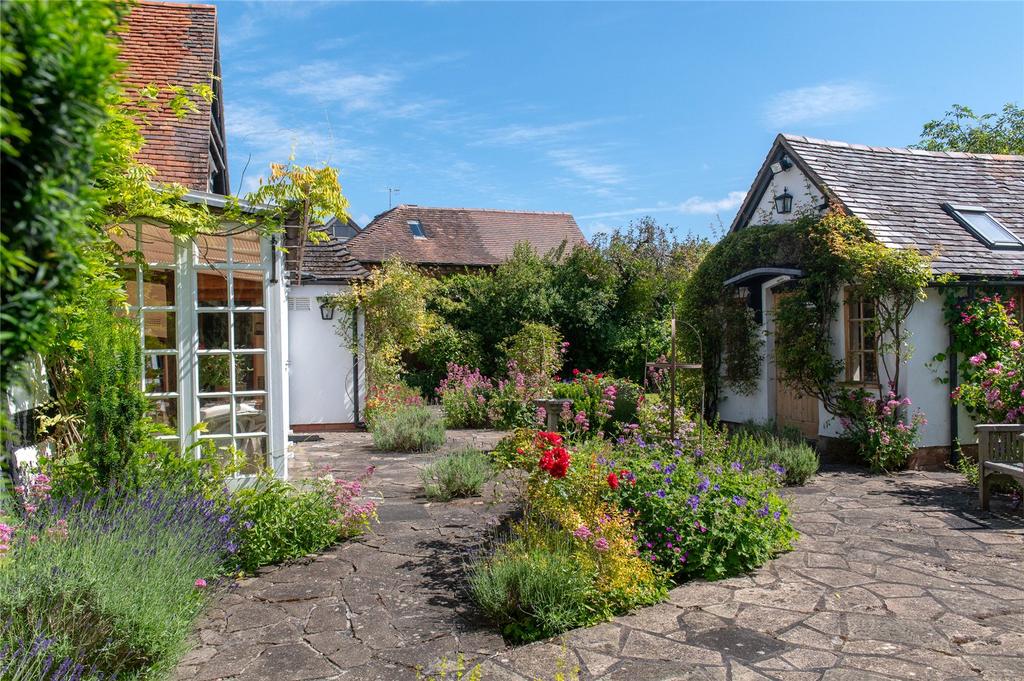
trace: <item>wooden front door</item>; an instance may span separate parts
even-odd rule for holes
[[[806,437],[810,439],[818,439],[818,400],[812,396],[804,395],[785,383],[777,363],[775,369],[775,419],[778,426],[783,427],[789,426],[797,428]],[[773,299],[776,303],[785,293],[773,293]],[[775,337],[773,333],[773,343]]]

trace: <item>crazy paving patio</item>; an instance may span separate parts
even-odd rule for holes
[[[355,476],[371,464],[378,468],[370,489],[381,500],[380,523],[372,534],[342,545],[317,558],[265,570],[221,598],[202,623],[195,649],[181,662],[176,679],[303,679],[410,680],[419,665],[430,671],[438,660],[464,654],[468,663],[481,664],[485,681],[548,679],[560,667],[585,679],[645,681],[677,679],[779,679],[783,681],[901,679],[1024,679],[1024,520],[998,499],[991,514],[977,511],[977,495],[958,474],[911,472],[885,478],[828,466],[805,487],[788,490],[800,539],[795,550],[772,561],[751,575],[714,582],[691,582],[673,590],[668,602],[545,642],[511,649],[477,613],[464,589],[463,568],[477,544],[507,507],[478,499],[429,504],[422,496],[418,470],[441,453],[409,456],[377,453],[368,434],[326,434],[324,440],[297,445],[292,475],[308,476],[324,465],[343,476]],[[484,431],[449,432],[448,450],[471,442],[488,449],[501,434]]]

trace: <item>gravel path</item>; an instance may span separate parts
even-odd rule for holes
[[[324,441],[298,445],[293,474],[305,475],[325,464],[341,475],[354,475],[372,463],[378,467],[370,490],[381,499],[380,522],[374,533],[312,559],[265,570],[219,600],[200,625],[197,647],[181,662],[177,679],[302,679],[412,680],[417,664],[429,668],[440,658],[460,654],[483,665],[485,681],[548,679],[560,662],[567,669],[579,668],[580,679],[666,681],[670,679],[779,680],[784,681],[902,679],[1024,679],[1024,520],[996,499],[993,514],[976,512],[976,495],[956,473],[906,473],[891,477],[870,476],[853,470],[829,469],[806,486],[790,491],[796,525],[802,536],[796,549],[749,575],[713,583],[693,582],[674,589],[668,602],[548,641],[512,649],[477,615],[462,588],[464,558],[483,534],[489,519],[508,509],[473,499],[433,505],[421,497],[418,469],[438,454],[405,456],[375,452],[367,434],[327,434]],[[488,448],[500,435],[489,431],[452,431],[446,450],[471,441]]]

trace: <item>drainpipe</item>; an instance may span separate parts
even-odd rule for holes
[[[360,422],[360,398],[359,363],[359,352],[360,348],[359,335],[358,312],[358,306],[353,311],[353,317],[352,321],[353,329],[352,331],[354,340],[353,361],[354,417],[354,422],[357,427]]]
[[[959,385],[957,354],[954,350],[954,321],[950,320],[948,324],[949,333],[948,370],[949,381],[948,385],[949,389],[947,397],[949,401],[949,412],[950,424],[949,428],[950,442],[950,463],[956,465],[959,459],[960,453],[957,445],[959,436],[958,407],[951,395]]]

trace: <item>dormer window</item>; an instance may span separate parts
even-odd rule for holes
[[[1024,249],[1024,242],[1004,226],[983,207],[959,205],[945,203],[941,206],[964,227],[987,246],[992,249]]]
[[[416,220],[409,220],[408,223],[409,229],[412,236],[417,239],[427,239],[426,235],[420,221]]]

